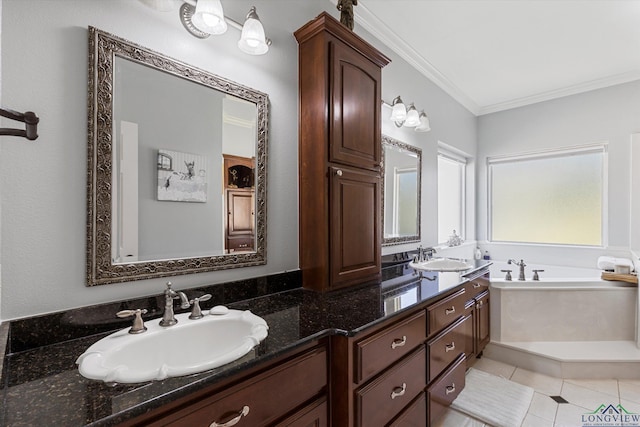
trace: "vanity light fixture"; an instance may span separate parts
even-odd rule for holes
[[[427,132],[431,130],[430,125],[429,119],[424,110],[420,113],[419,117],[420,119],[420,123],[414,130],[417,132]]]
[[[400,96],[397,96],[389,106],[392,108],[390,119],[394,122],[397,127],[411,127],[417,132],[426,132],[430,130],[430,125],[428,117],[423,109],[419,114],[413,103],[410,104],[408,109],[405,105]]]
[[[191,18],[193,25],[201,31],[208,34],[217,35],[225,33],[227,30],[227,25],[220,0],[198,0],[196,4],[195,9]]]
[[[251,7],[246,17],[244,25],[224,16],[221,0],[181,0],[184,2],[180,8],[180,20],[187,31],[194,36],[202,39],[207,38],[211,35],[223,34],[229,25],[241,31],[241,37],[238,42],[238,46],[243,52],[253,55],[262,55],[268,52],[271,40],[266,38],[263,26],[257,14],[255,7]]]
[[[261,55],[267,52],[269,47],[266,40],[264,29],[256,12],[255,6],[252,6],[247,16],[243,27],[242,28],[241,37],[238,43],[238,47],[245,53],[253,55]]]

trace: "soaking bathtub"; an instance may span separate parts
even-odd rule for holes
[[[593,369],[601,369],[600,363],[612,368],[611,362],[640,363],[640,351],[637,345],[637,323],[638,285],[625,282],[601,280],[601,270],[593,269],[531,264],[525,267],[525,281],[518,281],[519,267],[502,261],[495,262],[491,267],[491,345],[485,353],[493,358],[552,375],[578,378],[596,375]],[[533,269],[542,270],[539,281],[532,281]],[[505,269],[511,269],[512,281],[505,280]],[[576,367],[574,362],[598,363],[597,367],[589,364]],[[596,373],[602,376],[623,374],[606,371]],[[629,366],[625,364],[621,371],[626,371]],[[568,372],[566,365],[574,363]]]

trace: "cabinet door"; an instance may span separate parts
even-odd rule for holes
[[[341,168],[330,168],[330,266],[331,288],[337,288],[369,280],[379,280],[381,268],[380,179],[376,173],[355,171],[351,169]]]
[[[487,291],[478,296],[476,299],[477,334],[477,352],[480,353],[490,340],[490,323],[489,296],[489,292]]]
[[[465,307],[464,329],[465,341],[465,348],[466,364],[468,369],[474,363],[474,359],[476,355],[476,321],[475,300],[470,300]]]
[[[380,169],[381,151],[381,130],[380,125],[381,103],[381,68],[353,49],[336,40],[330,43],[331,73],[330,128],[331,140],[329,156],[329,161],[378,171]]]
[[[253,234],[254,230],[254,219],[253,202],[254,196],[253,191],[229,190],[227,193],[227,203],[228,227],[227,232],[229,236]]]

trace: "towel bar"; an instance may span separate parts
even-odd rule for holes
[[[23,137],[29,140],[34,140],[38,138],[37,130],[37,126],[39,119],[34,113],[29,111],[24,113],[21,113],[11,110],[0,108],[0,116],[25,123],[25,129],[5,128],[0,128],[0,135],[6,135]]]

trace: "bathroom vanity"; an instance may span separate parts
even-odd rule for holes
[[[269,326],[269,335],[247,355],[226,365],[199,374],[137,384],[108,384],[83,378],[78,372],[75,361],[89,346],[115,330],[128,327],[130,321],[115,318],[114,313],[122,308],[147,307],[146,322],[155,321],[161,316],[162,296],[83,308],[5,323],[0,328],[8,331],[6,353],[3,360],[3,402],[0,417],[1,425],[36,425],[46,418],[51,425],[79,426],[194,425],[224,425],[237,418],[237,425],[340,426],[405,425],[411,421],[424,426],[424,419],[435,419],[463,388],[465,369],[482,350],[488,336],[487,261],[480,261],[468,270],[457,273],[424,273],[421,277],[404,262],[382,268],[383,282],[348,290],[323,293],[302,289],[300,271],[184,291],[189,296],[206,293],[214,295],[202,309],[222,304],[234,309],[249,310],[266,320]],[[168,343],[183,346],[189,352],[188,343]]]

